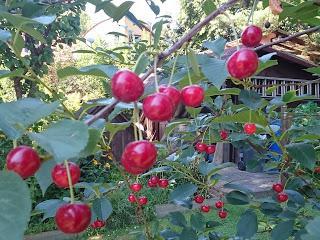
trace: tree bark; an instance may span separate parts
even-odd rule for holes
[[[16,96],[16,98],[17,100],[22,98],[23,96],[23,91],[21,82],[22,78],[20,77],[15,77],[13,78],[12,79],[14,84],[14,88]]]

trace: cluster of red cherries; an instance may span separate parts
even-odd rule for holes
[[[55,215],[55,219],[57,226],[62,232],[67,233],[78,233],[83,231],[89,226],[91,219],[91,209],[87,204],[83,203],[69,203],[71,204],[66,204],[59,207]],[[8,170],[16,172],[21,178],[26,179],[34,175],[39,169],[41,165],[41,160],[38,154],[35,150],[30,147],[21,145],[12,149],[8,154],[6,158],[6,164]],[[58,187],[63,188],[68,188],[69,186],[67,171],[65,166],[62,162],[62,164],[58,164],[52,169],[51,176],[53,181]],[[68,162],[68,166],[70,173],[72,185],[76,184],[80,178],[80,169],[78,165],[72,162]]]
[[[273,184],[272,188],[277,194],[277,200],[281,203],[285,202],[287,201],[289,197],[288,196],[284,191],[283,193],[284,187],[281,183],[275,183],[277,184]]]
[[[224,202],[220,200],[215,202],[215,207],[220,210],[218,210],[218,215],[221,219],[225,219],[227,217],[228,213],[228,212],[224,210]],[[205,197],[201,195],[197,195],[194,197],[194,201],[198,204],[202,204],[204,202],[205,198]],[[200,210],[205,213],[207,213],[211,211],[211,207],[208,205],[205,204],[200,206]]]
[[[130,188],[133,193],[129,194],[128,199],[129,202],[132,203],[137,203],[142,206],[147,204],[148,202],[148,198],[145,196],[143,196],[137,197],[136,194],[137,193],[141,191],[143,187],[142,184],[138,183],[134,183],[130,185]],[[151,188],[155,188],[157,187],[165,189],[166,188],[169,186],[169,180],[164,178],[161,178],[161,179],[157,176],[151,176],[151,177],[148,181],[147,185]]]

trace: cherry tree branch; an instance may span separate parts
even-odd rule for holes
[[[181,38],[174,44],[170,47],[164,51],[159,54],[156,58],[158,59],[156,67],[161,66],[165,60],[167,58],[182,47],[185,43],[189,42],[201,29],[207,25],[214,19],[219,15],[223,13],[232,6],[236,4],[239,0],[229,0],[229,1],[222,5],[217,9],[210,14],[202,21],[197,24],[191,29]],[[112,110],[119,102],[118,100],[114,100],[110,105],[106,106],[90,118],[85,122],[88,125],[90,125],[100,118],[108,116],[111,112]],[[140,78],[144,81],[151,75],[154,71],[155,66],[153,66]]]
[[[320,30],[320,26],[315,26],[317,27],[310,28],[304,31],[299,32],[291,35],[287,37],[279,39],[279,40],[272,42],[269,43],[255,48],[255,49],[253,50],[258,51],[265,48],[285,42],[297,37],[307,34],[315,32],[319,30]]]

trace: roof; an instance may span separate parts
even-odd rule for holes
[[[311,67],[318,66],[320,62],[320,46],[315,45],[311,43],[306,39],[309,37],[296,37],[289,41],[275,45],[265,48],[260,51],[269,52],[276,52],[278,56],[287,60],[298,64],[307,67]],[[283,31],[279,30],[278,31],[272,32],[266,35],[264,35],[260,43],[262,45],[275,41],[281,38],[289,36],[289,34]],[[232,53],[236,51],[239,40],[235,40],[226,44],[226,49],[225,53],[224,58],[228,58]]]

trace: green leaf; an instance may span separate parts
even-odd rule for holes
[[[193,240],[197,239],[197,235],[196,231],[191,228],[187,227],[185,227],[182,231],[180,235],[180,238],[178,239],[183,240]]]
[[[61,69],[60,68],[57,72],[58,77],[62,79],[70,76],[83,75],[85,76],[88,75],[99,77],[112,78],[112,76],[116,73],[117,69],[115,66],[109,65],[93,65],[84,67],[78,69],[75,67],[68,67]]]
[[[163,166],[161,167],[153,168],[149,171],[146,173],[141,175],[141,177],[149,176],[156,173],[168,172],[172,171],[172,168],[168,166]]]
[[[201,112],[202,108],[198,107],[200,108],[188,107],[186,107],[186,111],[194,118],[196,118],[199,114]]]
[[[201,75],[198,61],[197,62],[197,57],[195,53],[192,49],[190,49],[188,55],[188,59],[190,63],[191,67],[193,71],[196,76],[200,76]]]
[[[165,133],[166,135],[170,134],[170,132],[180,125],[185,125],[189,123],[190,123],[190,119],[178,119],[180,120],[175,120],[167,124],[165,129]]]
[[[18,56],[20,56],[23,48],[24,48],[25,44],[24,40],[21,35],[20,32],[12,32],[12,37],[13,41],[12,46],[13,49],[15,54]]]
[[[235,190],[236,191],[232,191],[226,194],[226,198],[228,202],[229,203],[233,205],[245,205],[250,203],[250,200],[247,194],[243,192]]]
[[[288,194],[289,198],[289,202],[293,202],[301,206],[304,206],[305,204],[305,200],[303,196],[298,192],[293,190],[286,190],[284,191]]]
[[[320,76],[320,67],[313,67],[305,69],[305,71],[312,73],[314,74],[312,75],[315,75]]]
[[[223,106],[224,100],[222,96],[217,96],[214,100],[214,106],[219,110],[221,110]]]
[[[220,89],[220,91],[217,87],[213,86],[211,87],[209,87],[206,91],[205,95],[207,96],[211,96],[228,95],[239,95],[240,93],[240,89],[236,88],[232,88]]]
[[[49,104],[47,104],[37,99],[27,98],[13,102],[0,104],[0,110],[1,114],[0,123],[0,128],[8,137],[12,139],[16,139],[20,138],[23,133],[24,133],[26,128],[55,111],[59,104],[58,102],[54,102]]]
[[[80,152],[79,156],[84,157],[86,157],[94,154],[97,148],[97,145],[100,140],[101,136],[102,136],[102,132],[98,129],[90,128],[89,131],[89,139],[86,147]]]
[[[113,17],[114,21],[118,21],[120,20],[127,14],[134,3],[133,1],[127,1],[123,2],[120,6],[119,5],[116,9],[112,14],[112,19]]]
[[[239,100],[245,104],[248,107],[254,110],[257,110],[261,107],[263,102],[261,97],[257,92],[248,90],[241,90],[241,91],[239,95]]]
[[[56,212],[60,206],[61,206],[67,203],[66,202],[62,200],[58,199],[49,199],[51,200],[47,200],[40,203],[35,207],[35,211],[36,210],[43,213],[44,214],[42,220],[43,221],[49,218],[51,218],[55,216]]]
[[[278,65],[278,61],[276,60],[269,60],[265,62],[259,61],[259,65],[257,70],[255,74],[256,75],[264,70],[273,66]]]
[[[305,167],[311,170],[313,170],[315,166],[316,160],[316,153],[314,149],[313,145],[304,143],[293,143],[286,146],[287,150],[290,156],[301,164],[301,166]]]
[[[59,163],[72,158],[78,158],[81,151],[84,150],[88,142],[89,136],[88,127],[82,121],[68,120],[62,120],[56,123],[51,124],[50,128],[40,133],[30,133],[28,134],[30,138],[38,143],[41,147],[54,156],[55,161]]]
[[[183,227],[187,225],[187,222],[184,215],[180,212],[172,212],[174,213],[170,213],[170,222],[174,225],[178,226]]]
[[[13,14],[7,13],[9,12],[0,11],[0,18],[3,18],[10,22],[15,28],[20,28],[24,25],[29,24],[43,24],[45,25],[50,24],[55,20],[56,16],[41,16],[33,19],[24,17],[19,15]]]
[[[129,127],[131,124],[131,122],[115,123],[110,123],[110,122],[106,124],[106,131],[108,131],[110,135],[109,137],[110,141],[111,141],[117,132],[122,131]]]
[[[94,200],[92,205],[92,209],[97,217],[100,219],[105,220],[107,220],[112,213],[113,210],[111,202],[106,198],[104,197],[102,198],[98,198]]]
[[[159,6],[154,3],[155,2],[151,0],[147,0],[149,1],[146,1],[150,8],[154,13],[156,15],[158,15],[160,13],[160,9]]]
[[[202,71],[205,76],[212,84],[218,88],[220,88],[223,84],[229,75],[229,74],[226,67],[226,62],[227,61],[214,58],[210,58],[206,56],[204,58],[207,60],[200,62],[200,64]]]
[[[251,115],[251,122],[262,126],[267,126],[268,124],[268,122],[264,115],[262,113],[250,110],[246,111],[242,111],[238,113],[231,115],[226,115],[218,117],[212,120],[214,121],[212,122],[221,123],[231,122],[236,123],[246,123],[248,122],[250,118],[250,113]]]
[[[263,202],[260,207],[260,211],[264,214],[269,216],[273,216],[274,217],[280,214],[283,210],[279,204],[278,203],[268,202]]]
[[[201,7],[203,11],[204,11],[206,15],[208,15],[216,9],[215,2],[214,4],[213,0],[205,0],[202,5]]]
[[[54,160],[49,160],[43,163],[42,162],[40,169],[36,172],[35,176],[40,187],[43,195],[44,196],[47,189],[51,184],[52,182],[52,178],[47,176],[51,176],[51,172],[56,163]]]
[[[12,36],[11,32],[8,32],[10,31],[0,29],[0,41],[6,42],[10,40]]]
[[[255,235],[258,229],[257,215],[250,209],[248,210],[242,214],[237,224],[237,236],[242,237],[245,239],[249,239]]]
[[[259,56],[259,60],[263,63],[265,63],[270,60],[273,56],[277,55],[277,53],[275,52],[271,52],[273,53],[266,54],[260,57]]]
[[[271,239],[274,240],[285,240],[289,239],[289,238],[293,232],[294,222],[293,220],[288,220],[290,221],[281,222],[277,225],[274,228],[271,232]]]
[[[198,188],[196,185],[190,183],[187,183],[180,185],[175,188],[169,195],[169,199],[170,201],[177,200],[184,200],[191,196],[192,195],[196,192]]]
[[[34,38],[35,39],[43,43],[46,43],[46,41],[43,36],[42,33],[41,33],[32,27],[28,26],[23,26],[22,25],[21,30],[24,32],[28,34]]]
[[[286,92],[282,97],[282,101],[286,103],[288,103],[295,99],[296,97],[296,91],[294,90],[293,90]]]
[[[224,54],[225,46],[227,42],[227,40],[223,38],[219,38],[213,41],[206,41],[203,43],[203,47],[210,49],[213,53],[220,57]],[[209,1],[213,1],[211,0],[206,0]]]
[[[319,237],[320,235],[320,227],[319,229],[320,223],[320,218],[319,216],[309,221],[305,228],[310,235],[311,233],[311,235]]]
[[[193,215],[192,213],[190,220],[190,224],[194,230],[198,231],[202,231],[204,230],[206,226],[206,222],[204,216],[200,213],[194,213]]]
[[[15,71],[4,70],[0,70],[0,79],[5,78],[9,78],[18,76],[22,76],[24,73],[24,69],[18,68],[20,69],[13,70]]]
[[[0,227],[0,240],[14,240],[23,239],[24,232],[27,228],[27,225],[29,221],[31,210],[31,198],[29,190],[27,184],[16,174],[12,172],[8,172],[0,171]]]
[[[163,27],[164,21],[162,20],[158,22],[153,25],[153,29],[155,29],[154,38],[154,47],[156,48],[158,46],[160,39]]]
[[[42,24],[44,25],[48,25],[54,22],[56,18],[56,16],[54,15],[50,15],[52,16],[40,16],[32,19],[32,20]]]
[[[135,66],[134,67],[133,71],[138,75],[144,72],[145,72],[146,69],[149,63],[149,60],[145,52],[143,52],[139,57],[137,61]]]

